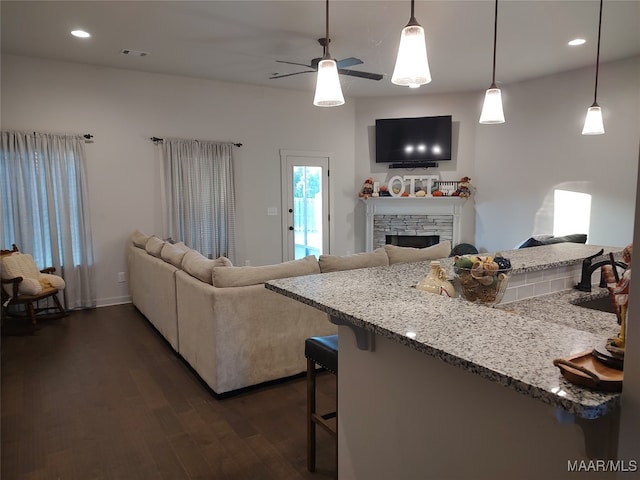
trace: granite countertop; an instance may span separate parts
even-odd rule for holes
[[[511,303],[495,308],[470,303],[460,298],[451,299],[416,290],[415,286],[429,271],[430,261],[336,272],[275,280],[265,283],[267,288],[322,310],[341,322],[345,322],[390,339],[496,382],[583,418],[597,418],[618,407],[620,394],[593,391],[567,382],[552,363],[554,358],[564,358],[600,345],[619,331],[615,315],[586,309],[572,304],[583,299],[606,295],[606,290],[595,288],[592,294],[569,290]],[[502,252],[511,260],[514,272],[525,272],[578,263],[583,258],[597,252],[602,247],[574,244],[559,244]],[[440,262],[447,268],[451,268],[451,258]],[[605,248],[605,253],[622,250]]]

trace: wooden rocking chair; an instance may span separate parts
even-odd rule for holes
[[[1,283],[2,317],[17,316],[28,317],[32,324],[36,325],[36,315],[42,312],[53,310],[53,314],[48,314],[46,318],[58,318],[67,315],[57,296],[58,292],[65,287],[64,281],[60,276],[54,275],[55,267],[50,267],[42,270],[38,270],[31,255],[21,253],[14,243],[11,250],[0,250]],[[40,307],[40,301],[49,298],[53,300],[53,306]],[[17,312],[10,311],[10,307],[15,305],[25,307],[20,314],[20,307],[16,307]]]

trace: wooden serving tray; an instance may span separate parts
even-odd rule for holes
[[[623,376],[623,371],[612,368],[598,361],[592,354],[592,350],[588,350],[564,359],[557,359],[553,360],[553,364],[559,368],[562,374],[569,382],[592,389],[613,392],[618,392],[622,390]]]

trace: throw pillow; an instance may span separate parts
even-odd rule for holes
[[[2,257],[2,279],[7,280],[18,277],[24,278],[18,285],[18,290],[20,294],[31,295],[36,295],[41,293],[43,288],[40,282],[40,272],[35,264],[32,255],[28,254],[18,254],[7,255]],[[11,295],[11,284],[4,284],[5,291]]]
[[[147,242],[150,237],[150,236],[145,234],[142,232],[138,230],[136,230],[131,236],[131,240],[133,244],[137,247],[141,248],[145,248]]]
[[[587,240],[587,234],[572,234],[558,237],[553,237],[549,239],[542,240],[542,245],[547,245],[559,243],[576,243],[585,244]]]
[[[528,239],[522,244],[518,248],[527,248],[536,246],[556,244],[559,243],[578,243],[585,244],[587,240],[587,234],[572,234],[564,236],[556,237],[552,236],[532,237]]]
[[[162,248],[161,253],[161,258],[165,261],[173,265],[178,268],[181,268],[183,258],[187,252],[186,248],[182,248],[179,244],[175,244],[165,243]]]
[[[214,286],[223,288],[226,287],[239,287],[259,284],[274,279],[292,277],[321,273],[315,256],[310,255],[301,259],[285,262],[278,264],[262,266],[227,267],[223,268],[217,267],[213,267],[213,274]]]
[[[389,258],[384,248],[379,248],[371,252],[366,252],[343,256],[327,255],[321,255],[319,259],[319,264],[321,272],[323,273],[379,266],[385,266],[389,265]]]
[[[232,266],[231,261],[225,257],[220,257],[216,259],[209,259],[196,250],[190,250],[184,254],[182,262],[182,269],[187,273],[203,282],[212,285],[213,283],[213,267],[225,267]]]
[[[447,240],[434,245],[423,248],[403,247],[391,245],[385,245],[384,248],[389,258],[389,264],[391,265],[399,263],[409,263],[447,258],[451,250],[451,242]]]
[[[58,275],[50,274],[40,274],[40,282],[43,288],[54,288],[60,290],[64,289],[66,285],[64,279]]]
[[[147,252],[152,255],[156,257],[160,258],[162,249],[165,244],[163,240],[155,236],[151,236],[146,243],[145,247],[144,247]]]

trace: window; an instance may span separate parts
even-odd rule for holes
[[[558,189],[554,191],[554,213],[553,236],[561,236],[579,233],[589,234],[590,220],[591,195],[579,192],[560,190]]]
[[[1,228],[0,236],[4,248],[9,248],[14,242],[23,252],[32,254],[37,265],[41,268],[54,266],[66,281],[65,296],[67,308],[95,306],[92,246],[88,205],[85,166],[84,138],[80,135],[59,135],[40,133],[3,131],[0,148]]]

